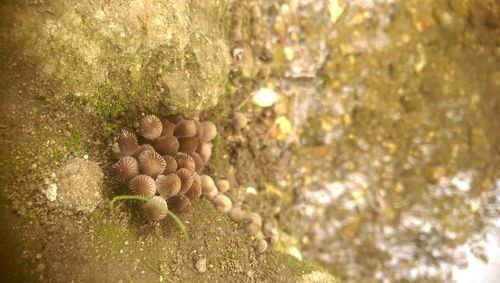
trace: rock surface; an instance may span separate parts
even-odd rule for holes
[[[58,180],[57,191],[57,198],[58,206],[73,212],[79,212],[88,213],[92,212],[103,199],[101,188],[103,177],[103,173],[98,165],[93,162],[78,158],[75,158],[70,160],[61,167],[57,173]]]
[[[121,1],[111,4],[104,1],[96,1],[57,0],[46,3],[42,9],[33,9],[28,3],[26,9],[21,9],[14,14],[23,24],[17,27],[10,38],[26,46],[27,55],[39,58],[42,72],[46,77],[58,81],[64,81],[64,91],[56,95],[62,96],[73,95],[77,99],[93,102],[102,99],[103,91],[118,96],[126,92],[148,96],[152,104],[159,103],[168,108],[184,114],[196,115],[201,111],[216,105],[219,96],[225,92],[230,60],[229,49],[225,40],[228,26],[216,24],[225,18],[230,8],[226,1],[197,1],[193,2],[184,0],[166,1]]]

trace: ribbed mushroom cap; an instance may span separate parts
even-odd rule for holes
[[[205,163],[204,162],[198,153],[194,152],[189,153],[189,154],[192,158],[195,164],[195,170],[198,174],[202,173],[205,167]]]
[[[135,151],[132,156],[137,159],[139,156],[143,151],[148,150],[155,151],[155,150],[151,145],[147,144],[142,144],[144,145],[140,145]]]
[[[180,194],[167,199],[168,206],[172,209],[175,210],[180,211],[184,209],[190,205],[190,203],[191,203],[189,198],[182,194]]]
[[[139,175],[139,165],[136,159],[132,157],[128,156],[124,156],[126,157],[123,157],[112,166],[112,170],[115,176],[120,180],[126,182],[124,181],[129,181],[136,176]]]
[[[203,143],[198,147],[197,151],[204,162],[207,163],[211,156],[212,150],[213,145],[210,143]]]
[[[137,138],[134,133],[131,132],[127,130],[122,130],[118,138],[118,143],[120,150],[121,154],[125,156],[131,155],[136,151],[138,147],[138,143]]]
[[[166,175],[167,175],[171,173],[176,173],[178,168],[177,162],[175,158],[172,156],[168,155],[164,155],[163,158],[164,158],[166,162],[166,166],[164,171],[163,174]]]
[[[151,197],[155,195],[156,191],[156,188],[154,179],[149,176],[142,174],[134,177],[130,182],[130,188],[135,194],[147,197]]]
[[[194,137],[196,134],[197,130],[195,122],[192,120],[185,120],[183,121],[182,121],[177,124],[176,125],[174,129],[174,134],[177,138],[181,138]]]
[[[141,120],[139,126],[139,131],[142,136],[147,139],[152,140],[153,140],[161,136],[162,130],[162,124],[161,120],[157,117],[153,115],[145,115]]]
[[[201,182],[202,194],[205,195],[212,191],[215,187],[215,183],[213,179],[210,176],[206,175],[201,175],[200,178]]]
[[[217,181],[216,184],[217,187],[219,192],[221,193],[225,193],[230,189],[230,185],[228,180],[224,179],[221,179]]]
[[[149,202],[145,204],[145,207],[147,211],[149,219],[153,221],[157,221],[162,219],[166,217],[167,214],[166,211],[168,208],[167,202],[161,197],[159,196],[154,196],[150,198]]]
[[[166,175],[159,175],[156,180],[156,187],[159,193],[163,198],[167,199],[178,194],[181,188],[181,181],[179,177],[174,173]]]
[[[162,125],[162,129],[161,136],[172,136],[175,127],[175,123],[174,123],[167,119],[161,119]]]
[[[191,201],[195,199],[200,197],[202,193],[201,186],[200,182],[198,182],[194,181],[190,188],[185,194]]]
[[[213,140],[216,136],[217,134],[217,130],[215,124],[209,121],[203,121],[205,122],[201,122],[199,128],[200,129],[202,133],[201,135],[203,139],[204,142],[209,142]]]
[[[230,211],[232,207],[232,202],[230,198],[225,195],[219,193],[217,196],[216,195],[212,201],[219,211],[226,212],[226,213]]]
[[[179,148],[179,142],[177,138],[173,136],[171,136],[165,135],[167,136],[162,136],[155,140],[154,144],[154,148],[161,154],[175,155],[178,152]]]
[[[179,145],[178,151],[188,153],[195,152],[199,144],[199,142],[198,138],[194,137],[190,137],[188,138],[178,138],[180,147]]]
[[[194,160],[189,154],[183,153],[178,153],[175,155],[176,161],[177,159],[178,168],[184,168],[188,169],[192,171],[195,171],[196,165]]]
[[[256,235],[260,230],[262,226],[262,219],[259,214],[251,212],[247,212],[242,221],[243,222],[241,222],[246,232],[250,235]]]
[[[195,180],[195,172],[187,169],[186,168],[182,168],[177,171],[177,176],[180,178],[181,182],[181,188],[180,193],[185,193],[188,191]]]
[[[164,158],[160,155],[154,151],[149,150],[145,150],[140,154],[138,159],[140,171],[144,174],[148,175],[152,177],[155,177],[159,175],[164,171],[166,166],[166,162]]]
[[[236,130],[240,130],[244,128],[248,123],[248,119],[243,114],[239,112],[235,112],[233,115],[233,125]]]

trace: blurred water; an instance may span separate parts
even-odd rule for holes
[[[300,216],[298,233],[305,256],[323,264],[335,274],[349,281],[443,281],[478,282],[476,277],[466,277],[479,269],[460,269],[490,260],[492,266],[498,267],[498,247],[500,199],[500,130],[500,92],[498,6],[492,1],[360,1],[351,1],[265,1],[262,5],[273,44],[275,57],[271,82],[280,92],[288,106],[287,116],[297,130],[288,137],[289,142],[298,140],[300,146],[289,171],[297,173],[284,179],[283,188],[299,195],[295,210]],[[336,8],[342,15],[337,19],[332,16]]]

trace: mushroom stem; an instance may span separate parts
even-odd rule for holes
[[[174,220],[181,230],[183,234],[187,239],[188,237],[187,230],[185,225],[184,224],[173,212],[168,209],[166,209],[153,201],[152,202],[149,198],[136,195],[120,195],[122,196],[117,196],[112,199],[109,204],[109,208],[112,209],[114,204],[116,201],[127,200],[140,200],[148,203],[163,211],[172,218],[174,219]]]

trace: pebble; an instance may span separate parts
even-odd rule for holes
[[[57,191],[58,189],[56,184],[54,183],[53,183],[49,185],[45,192],[45,195],[48,200],[52,202],[56,200],[57,196]]]
[[[201,258],[196,262],[195,267],[200,273],[202,273],[206,272],[207,268],[207,259],[205,258]]]
[[[248,272],[246,273],[248,277],[252,278],[253,277],[254,277],[255,272],[252,270],[248,270],[250,271],[246,271]]]

